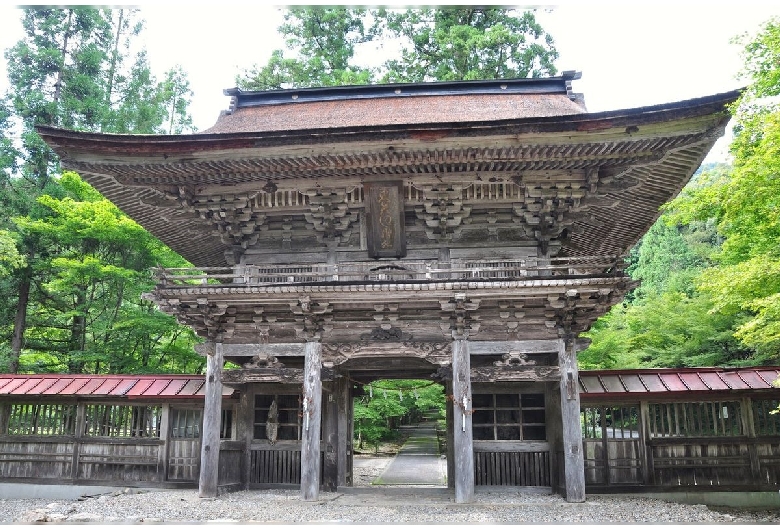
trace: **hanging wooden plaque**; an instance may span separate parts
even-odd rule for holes
[[[376,258],[390,257],[399,258],[406,255],[406,246],[403,197],[403,186],[401,182],[379,182],[364,184],[364,198],[366,206],[367,234],[367,248],[369,257]]]

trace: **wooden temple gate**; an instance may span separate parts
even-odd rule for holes
[[[576,338],[635,285],[625,273],[623,257],[655,220],[658,208],[682,188],[724,129],[735,92],[653,107],[589,114],[570,84],[579,74],[567,72],[556,78],[339,87],[253,92],[230,89],[231,107],[204,133],[160,137],[92,134],[39,126],[38,133],[60,155],[63,166],[76,171],[121,209],[194,265],[190,270],[158,270],[158,285],[148,297],[206,339],[201,351],[207,362],[199,484],[202,496],[216,496],[221,475],[220,424],[222,387],[237,388],[242,398],[236,415],[237,442],[229,458],[243,461],[241,483],[300,480],[302,499],[316,499],[321,486],[329,490],[349,484],[350,379],[365,381],[390,377],[433,379],[445,383],[453,404],[449,419],[451,477],[457,503],[471,501],[475,484],[551,484],[572,502],[584,501],[585,483],[576,353],[585,345]],[[291,395],[301,394],[301,422],[293,425]],[[518,426],[504,420],[519,415],[530,418]]]

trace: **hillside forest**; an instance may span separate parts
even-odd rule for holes
[[[33,130],[40,124],[94,132],[171,134],[194,132],[188,110],[191,93],[186,72],[174,64],[161,79],[153,76],[143,44],[143,13],[137,9],[61,8],[35,7],[20,10],[24,37],[4,53],[8,63],[8,89],[0,101],[0,373],[201,373],[205,362],[192,349],[198,337],[140,296],[153,288],[152,268],[187,266],[183,259],[155,239],[72,172],[61,171],[57,159]],[[580,369],[658,367],[777,365],[780,361],[780,81],[780,19],[773,19],[734,41],[743,50],[744,68],[740,75],[747,87],[733,109],[732,163],[702,167],[678,197],[663,208],[656,223],[628,255],[628,273],[642,284],[589,330],[592,345],[579,355]],[[554,38],[541,28],[531,12],[455,7],[399,10],[328,8],[291,8],[279,30],[287,39],[287,49],[274,51],[266,64],[248,66],[235,76],[243,89],[268,89],[306,86],[556,75]],[[407,43],[398,57],[374,68],[355,66],[355,44],[391,36]],[[401,383],[376,388],[397,393],[404,387]],[[367,410],[360,414],[386,415],[390,413]]]

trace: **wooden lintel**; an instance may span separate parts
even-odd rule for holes
[[[244,369],[227,370],[222,373],[222,382],[229,385],[236,385],[250,383],[268,383],[299,384],[303,383],[303,369],[297,368],[275,367],[268,368]],[[324,366],[321,370],[321,381],[332,381],[336,379],[335,371]]]
[[[299,384],[303,382],[303,370],[299,368],[276,367],[276,368],[242,369],[226,370],[222,373],[222,382],[229,385],[251,383],[280,383]]]
[[[275,343],[273,344],[223,344],[224,357],[253,357],[259,355],[270,355],[275,357],[304,356],[305,343]]]
[[[470,342],[470,355],[500,355],[512,352],[531,354],[550,353],[558,353],[560,346],[558,338],[548,340],[530,340],[508,341],[474,341]]]
[[[520,382],[529,381],[533,382],[544,381],[558,381],[560,378],[560,369],[556,366],[522,366],[518,367],[510,366],[502,366],[498,367],[487,367],[471,368],[471,378],[472,382]]]

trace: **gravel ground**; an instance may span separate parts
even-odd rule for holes
[[[486,492],[478,490],[474,504],[454,504],[452,492],[442,488],[423,491],[412,488],[371,488],[366,486],[380,474],[390,459],[355,460],[355,488],[348,492],[321,493],[318,502],[301,502],[298,490],[251,490],[222,495],[216,499],[200,499],[196,490],[131,490],[74,501],[0,499],[0,523],[183,523],[187,522],[230,523],[402,523],[565,523],[591,524],[618,523],[780,524],[780,510],[748,512],[730,509],[714,510],[702,505],[683,505],[651,499],[589,494],[585,503],[566,503],[557,495],[541,492],[509,490]]]

